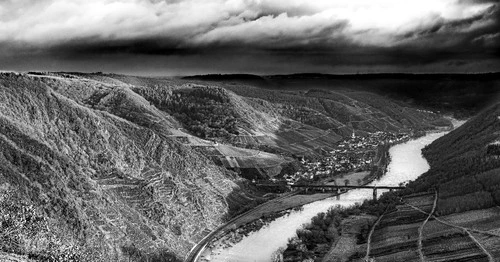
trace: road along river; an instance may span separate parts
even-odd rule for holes
[[[315,202],[304,206],[302,211],[295,211],[286,216],[278,218],[258,231],[252,233],[241,241],[233,246],[229,248],[221,250],[212,250],[212,254],[202,258],[210,261],[219,262],[270,262],[272,253],[282,247],[286,247],[288,240],[296,235],[296,230],[300,228],[304,223],[309,223],[316,214],[327,211],[331,206],[351,206],[357,202],[361,202],[367,199],[371,199],[373,191],[368,189],[354,189],[340,196],[341,199],[331,198]],[[372,182],[368,185],[398,186],[402,182],[414,180],[429,169],[429,165],[420,152],[424,147],[448,132],[438,132],[436,133],[430,133],[420,138],[396,145],[390,148],[389,152],[391,159],[386,174],[378,180]],[[383,190],[378,190],[380,195]]]

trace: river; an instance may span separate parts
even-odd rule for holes
[[[363,200],[372,198],[373,191],[369,189],[355,189],[341,195],[339,199],[331,198],[315,202],[304,206],[302,211],[295,211],[286,216],[277,219],[258,231],[252,233],[241,241],[228,249],[221,250],[211,257],[209,261],[222,262],[267,262],[271,261],[271,254],[281,247],[286,247],[288,240],[296,235],[296,230],[300,228],[304,223],[309,223],[314,216],[320,212],[324,212],[333,206],[350,206]],[[380,179],[369,184],[374,185],[397,186],[402,182],[416,179],[423,173],[429,169],[429,165],[420,152],[424,147],[448,132],[439,132],[437,133],[430,133],[420,138],[396,145],[390,148],[389,152],[391,159],[386,174]],[[377,190],[380,196],[383,190]]]

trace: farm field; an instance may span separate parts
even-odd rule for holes
[[[213,159],[214,162],[222,164],[225,168],[240,169],[274,169],[274,171],[266,172],[270,175],[275,175],[279,173],[281,165],[288,162],[293,161],[292,159],[278,155],[257,150],[241,148],[228,145],[218,144],[213,144],[199,146],[193,146],[196,150]]]
[[[500,260],[500,237],[492,236],[479,233],[472,233],[472,236],[488,251],[495,260],[496,261]]]
[[[481,262],[479,261],[489,262],[488,257],[474,241],[465,233],[456,233],[451,235],[443,235],[431,238],[425,238],[422,243],[423,245],[422,251],[427,261],[472,261]]]
[[[419,207],[421,209],[426,212],[430,212],[432,209],[433,204],[434,200],[434,194],[425,193],[423,194],[418,194],[409,196],[404,198],[405,203],[409,204],[410,205]]]
[[[494,207],[488,209],[476,210],[444,216],[441,219],[452,224],[453,224],[468,228],[494,232],[498,234],[500,230],[500,207]]]
[[[377,261],[421,261],[422,257],[426,261],[473,261],[478,262],[485,261],[498,261],[500,253],[500,235],[495,236],[495,231],[499,226],[499,220],[500,208],[492,208],[484,210],[476,210],[437,218],[429,215],[435,209],[434,204],[435,193],[423,193],[405,197],[402,201],[406,204],[398,206],[396,211],[383,215],[370,238],[369,256]],[[483,233],[474,231],[483,229]]]

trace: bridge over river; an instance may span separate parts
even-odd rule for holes
[[[333,184],[335,185],[325,184],[294,184],[290,185],[278,184],[274,184],[258,183],[257,186],[277,187],[281,186],[285,186],[292,190],[302,189],[304,193],[309,193],[317,191],[321,191],[323,193],[335,191],[338,197],[342,191],[343,192],[349,189],[373,189],[373,199],[376,200],[377,198],[377,190],[380,189],[393,191],[394,190],[400,190],[406,188],[401,186],[378,186],[360,185],[356,186],[352,185],[339,185]]]
[[[348,189],[372,189],[373,191],[373,199],[376,200],[377,198],[377,189],[381,189],[393,191],[394,190],[400,190],[405,188],[406,187],[396,186],[376,186],[360,185],[356,186],[352,185],[328,185],[308,184],[294,185],[296,184],[292,185],[289,185],[293,191],[293,189],[303,189],[307,194],[309,190],[315,190],[315,191],[319,190],[323,192],[331,191],[335,191],[337,193],[337,197],[341,191],[344,191]]]

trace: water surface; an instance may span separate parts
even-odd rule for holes
[[[302,211],[295,211],[286,216],[279,218],[260,230],[251,234],[232,247],[224,250],[220,250],[216,252],[217,254],[210,258],[210,261],[223,262],[270,262],[272,253],[282,247],[286,247],[289,238],[296,236],[296,230],[300,228],[303,224],[310,222],[312,217],[320,212],[324,212],[333,206],[350,206],[356,203],[372,198],[373,191],[369,189],[355,189],[341,195],[339,199],[331,198],[315,202],[304,206]],[[380,179],[369,184],[370,185],[398,186],[400,183],[415,179],[430,168],[428,163],[422,155],[421,150],[433,141],[446,134],[448,132],[440,132],[438,133],[430,133],[423,137],[413,140],[391,147],[389,151],[391,158],[386,174]],[[383,191],[378,190],[379,194]]]

